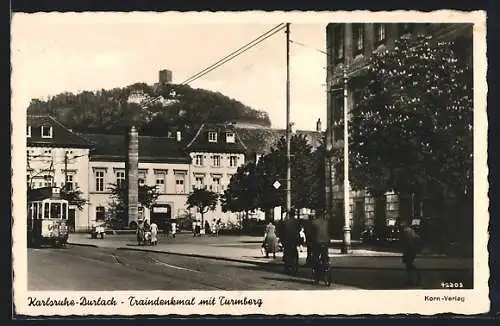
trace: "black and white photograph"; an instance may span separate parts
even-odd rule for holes
[[[430,12],[206,13],[60,13],[12,14],[12,55],[13,241],[14,295],[17,308],[27,315],[101,314],[151,314],[192,314],[305,313],[324,314],[486,312],[489,306],[488,295],[487,227],[488,219],[485,13],[481,12]]]

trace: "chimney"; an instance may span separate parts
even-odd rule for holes
[[[128,185],[127,205],[128,207],[128,226],[133,221],[137,222],[138,216],[138,167],[139,145],[138,133],[135,127],[132,126],[127,135],[127,147],[126,174],[127,174],[126,178]]]
[[[321,121],[319,117],[316,123],[316,130],[317,132],[321,132],[322,130]]]
[[[181,140],[181,131],[177,131],[176,134],[176,138],[179,143]]]

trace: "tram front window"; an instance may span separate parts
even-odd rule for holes
[[[60,203],[51,203],[50,216],[50,218],[56,219],[57,218],[61,218],[61,208],[62,204]]]
[[[68,204],[64,203],[62,205],[62,217],[63,219],[67,219],[67,205]]]
[[[49,203],[44,203],[44,211],[43,218],[45,219],[50,218],[49,211],[50,213],[50,208]]]

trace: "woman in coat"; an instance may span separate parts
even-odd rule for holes
[[[276,258],[277,240],[276,232],[276,228],[272,222],[269,222],[269,223],[266,227],[264,242],[266,254],[266,258],[269,258],[269,253],[273,253],[273,258]]]

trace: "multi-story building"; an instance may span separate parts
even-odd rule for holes
[[[65,186],[70,190],[80,190],[84,199],[88,201],[89,186],[88,182],[89,158],[90,145],[85,139],[70,130],[51,117],[47,116],[28,116],[26,133],[27,143],[27,171],[26,178],[28,189],[54,186],[61,187]],[[74,230],[82,230],[87,228],[88,205],[84,205],[83,209],[79,210],[75,205],[69,205],[69,227]]]
[[[343,146],[343,129],[342,124],[344,108],[343,82],[344,72],[354,80],[358,74],[363,74],[368,58],[375,52],[390,50],[394,47],[395,40],[402,37],[414,38],[419,34],[428,34],[433,35],[433,40],[453,40],[455,54],[470,65],[472,61],[472,24],[388,23],[332,23],[327,25],[326,30],[327,64],[327,121],[326,140],[328,149]],[[350,216],[353,239],[359,238],[360,234],[365,227],[373,225],[376,220],[396,219],[400,216],[420,216],[422,209],[417,206],[413,207],[407,198],[399,198],[393,193],[388,192],[384,198],[375,200],[368,193],[362,192],[351,192]],[[332,158],[327,160],[326,169],[326,191],[327,209],[330,220],[330,226],[333,234],[340,235],[344,221],[343,184],[341,180],[337,180]],[[350,111],[353,107],[364,85],[354,82],[348,82],[348,95],[346,103]]]
[[[222,195],[239,167],[250,160],[256,160],[267,153],[274,144],[285,134],[285,130],[265,128],[239,128],[232,124],[203,124],[192,138],[186,138],[178,131],[169,132],[167,137],[138,136],[138,184],[158,187],[159,196],[152,208],[139,207],[138,217],[147,218],[162,226],[172,218],[197,215],[195,208],[188,211],[186,202],[189,194],[194,188],[204,188]],[[75,231],[87,231],[94,223],[103,221],[109,216],[112,199],[111,187],[126,182],[126,165],[128,146],[126,135],[76,133],[66,128],[52,117],[46,116],[28,116],[27,137],[28,150],[27,171],[27,183],[32,188],[48,186],[62,186],[67,182],[70,187],[79,189],[87,202],[82,211],[70,205],[70,224]],[[203,217],[210,223],[219,218],[224,222],[237,222],[240,217],[238,213],[222,212],[220,202],[214,211],[209,212]],[[318,131],[295,131],[307,136],[314,148],[320,144],[322,132]],[[256,211],[251,217],[264,218],[264,213]]]
[[[140,185],[156,186],[159,196],[151,209],[139,206],[138,210],[139,218],[146,218],[157,223],[161,228],[172,218],[184,215],[186,202],[190,187],[190,159],[183,149],[184,145],[180,132],[170,137],[139,136],[139,158],[138,181]],[[88,169],[89,189],[89,224],[98,221],[103,221],[108,216],[107,211],[112,200],[110,188],[114,185],[119,186],[126,181],[126,168],[125,163],[127,156],[127,140],[126,135],[92,134],[82,134],[93,146]],[[132,224],[136,221],[128,221]]]
[[[235,128],[229,124],[203,124],[189,143],[187,144],[186,149],[191,159],[192,163],[190,176],[192,179],[192,189],[199,188],[203,188],[217,193],[221,196],[229,184],[232,176],[237,172],[238,167],[244,164],[245,160],[246,147],[241,140],[238,135]],[[233,220],[237,219],[236,214],[227,212],[227,213],[222,212],[219,201],[215,210],[207,212],[204,217],[210,224],[214,220],[219,218],[223,221]]]

